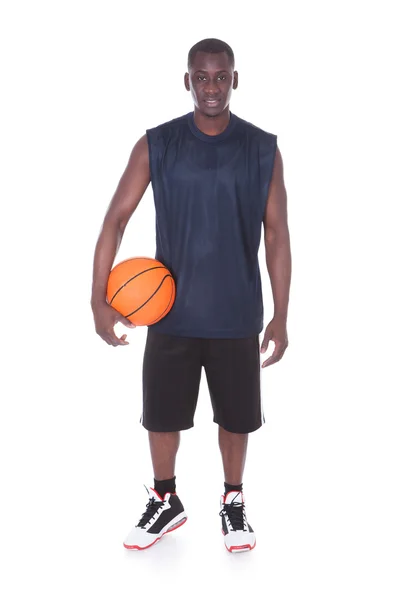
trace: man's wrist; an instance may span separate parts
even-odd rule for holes
[[[273,317],[273,318],[277,320],[286,322],[287,320],[287,311],[275,311]]]
[[[91,304],[92,308],[98,306],[98,305],[107,304],[107,302],[106,297],[102,294],[99,293],[97,294],[92,295],[91,300]]]

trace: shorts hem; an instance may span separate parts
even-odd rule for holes
[[[221,427],[230,433],[246,434],[254,432],[261,428],[264,424],[263,422],[258,423],[257,425],[246,428],[246,430],[236,431],[238,430],[233,430],[237,428],[232,428],[221,423],[214,419],[213,418],[213,422]]]
[[[171,427],[167,428],[163,426],[154,426],[146,424],[142,422],[141,423],[141,424],[147,431],[157,433],[169,433],[181,431],[188,430],[194,427],[194,423],[188,425],[184,425],[176,427],[171,428]]]

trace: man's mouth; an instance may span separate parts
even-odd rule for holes
[[[209,106],[216,106],[220,101],[220,99],[204,99],[205,103]]]

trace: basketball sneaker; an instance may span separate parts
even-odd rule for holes
[[[155,544],[163,535],[176,529],[185,523],[187,519],[182,503],[176,494],[166,493],[163,499],[153,488],[146,489],[149,495],[149,500],[146,506],[146,509],[136,526],[131,531],[124,541],[124,547],[131,550],[143,550]]]
[[[226,494],[221,496],[221,510],[219,514],[222,518],[222,532],[224,536],[224,542],[226,547],[229,552],[241,552],[251,550],[255,547],[256,543],[255,533],[247,521],[243,492],[237,491],[231,491]]]

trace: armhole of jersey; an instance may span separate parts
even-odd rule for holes
[[[270,185],[272,179],[272,175],[275,162],[276,155],[277,149],[277,135],[274,135],[274,139],[273,154],[271,162],[271,167],[268,178],[268,187],[266,191],[264,207],[263,212],[263,221],[264,219],[265,212],[267,208],[268,197],[269,193]]]
[[[152,142],[152,138],[151,134],[149,130],[146,130],[147,141],[148,145],[149,161],[150,179],[153,186],[153,153]]]

